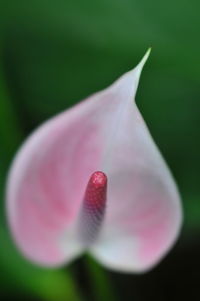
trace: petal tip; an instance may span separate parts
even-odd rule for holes
[[[152,50],[152,47],[149,47],[142,59],[140,63],[144,63],[142,64],[144,65],[149,57]]]
[[[141,74],[141,73],[146,62],[151,52],[151,48],[150,46],[141,60],[136,66],[136,67],[125,74],[125,77],[127,81],[128,85],[129,86],[131,90],[130,94],[132,100],[132,96],[134,99],[138,87]]]
[[[142,71],[145,64],[148,59],[151,52],[151,47],[149,47],[145,54],[139,63],[132,71],[136,74],[137,80],[137,84],[136,88],[138,85],[140,76]]]

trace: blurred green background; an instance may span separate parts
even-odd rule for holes
[[[0,276],[1,284],[0,297],[4,300],[54,300],[58,301],[95,300],[99,301],[130,300],[182,300],[184,297],[197,300],[200,263],[199,255],[200,251],[200,192],[199,188],[200,150],[200,40],[199,36],[200,26],[200,2],[193,0],[189,1],[183,0],[166,1],[100,0],[69,1],[33,0],[26,1],[18,0],[9,1],[1,0],[0,5],[0,182],[1,204],[0,237]],[[139,61],[149,46],[152,46],[152,53],[143,71],[137,96],[137,103],[155,139],[172,170],[178,183],[183,200],[185,220],[183,230],[179,241],[169,255],[152,271],[144,275],[125,275],[106,271],[91,259],[83,258],[68,266],[58,270],[47,270],[38,268],[25,261],[12,244],[7,228],[4,210],[4,189],[6,174],[12,158],[20,144],[35,127],[48,118],[76,103],[90,94],[106,87],[122,74],[135,66]]]

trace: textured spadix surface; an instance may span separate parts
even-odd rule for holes
[[[7,188],[7,214],[13,236],[18,246],[27,258],[42,265],[54,266],[66,263],[84,251],[86,247],[80,238],[79,223],[86,186],[92,173],[98,170],[102,171],[107,175],[108,181],[107,201],[105,213],[99,234],[94,242],[87,248],[98,260],[111,269],[134,272],[147,270],[157,263],[172,245],[176,239],[181,225],[181,211],[179,195],[172,177],[164,161],[152,139],[141,115],[134,101],[141,71],[149,53],[148,51],[137,67],[124,75],[108,88],[93,95],[81,103],[46,122],[33,133],[22,146],[15,158],[9,174]]]

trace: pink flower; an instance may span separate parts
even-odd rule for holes
[[[141,71],[149,55],[149,50],[137,67],[124,75],[108,88],[90,97],[86,100],[46,122],[30,136],[16,155],[9,174],[7,188],[7,211],[8,219],[13,236],[16,243],[25,256],[34,262],[46,266],[57,266],[67,263],[85,251],[91,253],[97,260],[110,269],[129,272],[135,272],[146,271],[160,261],[176,240],[180,229],[182,214],[179,195],[174,180],[154,142],[134,101]]]

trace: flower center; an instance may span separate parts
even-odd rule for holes
[[[95,171],[91,176],[87,185],[85,193],[82,207],[80,215],[79,230],[80,237],[83,244],[87,246],[93,243],[96,239],[101,227],[102,222],[104,217],[106,204],[107,184],[107,177],[104,173],[100,171]]]

